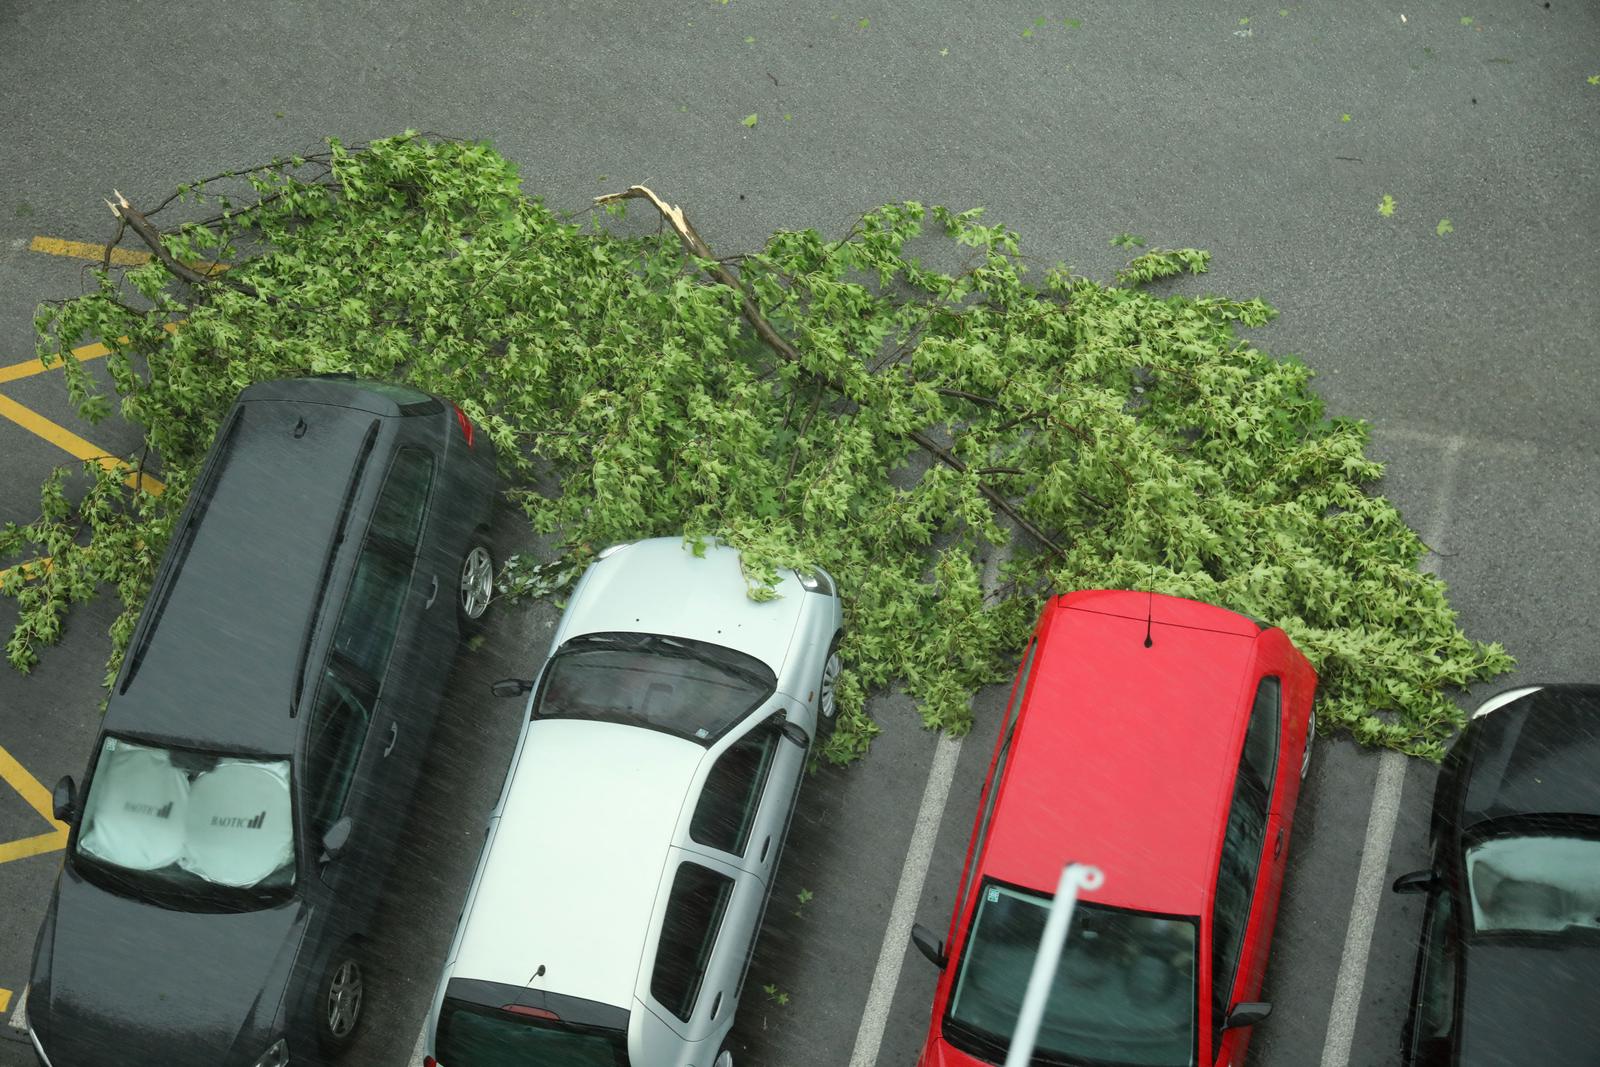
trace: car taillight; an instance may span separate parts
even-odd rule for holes
[[[560,1016],[553,1012],[546,1009],[531,1006],[515,1004],[502,1005],[502,1010],[509,1013],[530,1017],[555,1021],[560,1021]]]
[[[437,1059],[436,1059],[431,1055],[425,1055],[423,1061],[423,1067],[442,1067]]]
[[[472,422],[459,406],[452,403],[456,418],[466,444],[471,449],[474,445],[475,430]]]

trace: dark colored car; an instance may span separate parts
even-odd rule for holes
[[[1397,878],[1394,891],[1427,893],[1411,1006],[1402,1036],[1402,1062],[1413,1067],[1500,1067],[1507,1064],[1588,1065],[1600,1062],[1600,1021],[1593,1009],[1600,984],[1600,685],[1546,685],[1515,689],[1491,698],[1476,711],[1444,761],[1436,789],[1430,835],[1432,867]]]
[[[30,1033],[41,1063],[56,1067],[159,1064],[169,1067],[271,1067],[312,1062],[349,1044],[363,1007],[360,939],[370,925],[417,780],[461,633],[481,618],[493,587],[486,532],[497,482],[492,445],[454,405],[402,386],[330,376],[252,384],[226,416],[170,543],[116,679],[81,793],[67,777],[55,787],[55,817],[72,825],[64,862],[36,943],[28,1001]]]

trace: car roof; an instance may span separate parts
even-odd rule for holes
[[[1464,830],[1492,818],[1539,813],[1600,816],[1600,699],[1600,685],[1545,685],[1470,722],[1461,741],[1470,745],[1471,759],[1455,825]]]
[[[219,749],[273,753],[291,753],[297,726],[290,709],[305,632],[317,599],[324,564],[363,443],[382,421],[371,414],[316,402],[242,399],[223,424],[206,481],[195,489],[193,530],[175,530],[172,550],[184,553],[163,587],[152,591],[145,633],[136,635],[125,670],[125,689],[112,696],[105,719],[106,729]]]
[[[1041,616],[1039,644],[981,863],[984,875],[1045,892],[1054,892],[1063,864],[1074,861],[1097,865],[1106,876],[1100,889],[1082,891],[1084,900],[1165,914],[1202,915],[1210,889],[1259,661],[1256,623],[1223,609],[1168,596],[1091,590],[1050,600]]]
[[[1487,1067],[1517,1063],[1577,1064],[1593,1062],[1594,1051],[1600,1044],[1600,1025],[1593,1012],[1594,990],[1600,986],[1600,946],[1590,931],[1578,936],[1540,935],[1532,937],[1500,934],[1475,936],[1466,941],[1461,954],[1460,1030],[1456,1061],[1461,1067]]]
[[[451,976],[541,989],[625,1008],[631,1007],[658,891],[685,797],[706,750],[690,741],[640,727],[598,721],[553,719],[529,723],[487,858],[466,916]],[[535,984],[532,976],[542,965],[546,971]]]
[[[588,632],[642,632],[712,642],[755,657],[780,675],[807,594],[792,571],[781,571],[776,599],[760,602],[749,597],[737,549],[710,541],[698,557],[681,537],[660,537],[632,543],[593,563],[573,596],[559,636],[561,642]]]

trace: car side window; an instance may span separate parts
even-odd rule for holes
[[[1038,641],[1031,642],[1021,666],[1003,721],[1006,734],[996,758],[993,770],[987,784],[983,803],[973,841],[972,854],[957,904],[957,913],[964,912],[967,897],[978,869],[976,857],[983,847],[996,803],[999,785],[1002,780],[1008,760],[1017,723],[1017,714],[1027,689]]]
[[[769,720],[751,730],[724,750],[710,769],[690,823],[690,835],[696,842],[735,855],[743,855],[771,767],[779,736],[776,722]]]
[[[417,448],[401,448],[392,463],[376,505],[367,537],[388,540],[400,554],[409,555],[415,551],[419,538],[433,471],[433,459],[427,452]]]
[[[381,683],[397,635],[401,612],[409,586],[433,465],[432,457],[420,449],[402,448],[392,462],[361,549],[334,635],[334,649],[372,680]]]
[[[678,867],[666,906],[661,935],[651,979],[651,995],[662,1005],[684,1022],[689,1020],[706,974],[719,929],[731,898],[734,882],[725,875],[692,861],[683,861]]]
[[[1212,927],[1212,995],[1213,1049],[1219,1047],[1240,957],[1264,844],[1278,728],[1278,687],[1276,678],[1267,678],[1258,689],[1235,780],[1218,873]]]
[[[1454,1025],[1454,1001],[1456,946],[1450,935],[1452,905],[1450,893],[1438,889],[1432,896],[1426,925],[1419,999],[1412,1037],[1413,1062],[1419,1067],[1444,1067],[1449,1063],[1451,1038]]]
[[[1281,683],[1277,677],[1269,676],[1260,680],[1255,697],[1244,744],[1241,774],[1248,774],[1252,782],[1270,798],[1274,783],[1281,718]]]
[[[307,796],[309,824],[315,839],[319,840],[342,812],[370,722],[370,711],[365,701],[338,678],[334,672],[328,671],[325,675],[311,719],[307,749]]]

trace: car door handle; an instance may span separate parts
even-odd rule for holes
[[[771,837],[769,834],[764,841],[761,850],[758,862],[764,862],[771,844]]]
[[[391,730],[388,744],[382,754],[384,758],[388,757],[394,748],[397,741],[398,733],[398,727],[397,723],[391,723]]]
[[[437,576],[431,577],[431,588],[429,596],[424,605],[425,610],[431,607],[437,598],[439,585]]]
[[[724,995],[719,991],[713,1001],[710,1016],[714,1020],[716,1017]]]
[[[1275,841],[1273,856],[1275,860],[1279,857],[1282,851],[1284,839],[1284,830],[1280,827],[1278,830]]]

